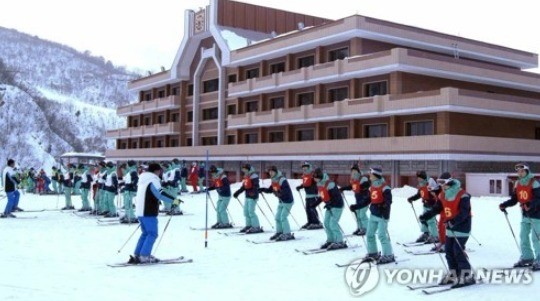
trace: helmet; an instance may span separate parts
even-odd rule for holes
[[[323,179],[323,172],[320,168],[316,168],[314,172],[313,173],[313,178],[319,179]]]
[[[212,173],[217,173],[217,167],[215,165],[211,165],[209,169],[209,172]]]
[[[427,179],[427,175],[425,171],[423,170],[418,171],[416,172],[416,176],[419,178],[421,178],[425,180]]]

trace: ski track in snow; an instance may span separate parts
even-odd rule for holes
[[[121,253],[116,253],[135,230],[137,225],[119,225],[104,227],[97,225],[94,219],[83,219],[72,214],[55,211],[17,214],[38,216],[38,219],[0,220],[2,239],[0,246],[0,300],[188,300],[253,300],[262,297],[266,300],[359,300],[350,295],[344,280],[344,268],[337,268],[334,263],[344,263],[366,254],[361,238],[348,238],[350,244],[361,244],[360,248],[307,256],[293,250],[316,248],[326,240],[324,230],[301,231],[302,241],[255,245],[245,241],[247,236],[225,236],[213,231],[208,232],[208,248],[204,248],[204,231],[192,231],[190,227],[203,227],[205,220],[205,194],[183,195],[182,209],[194,215],[173,217],[165,234],[163,230],[169,216],[159,217],[159,237],[154,247],[162,240],[155,254],[159,259],[183,256],[194,259],[192,264],[154,266],[112,269],[106,264],[126,261],[134,249],[140,230],[129,241]],[[480,247],[472,237],[466,245],[476,250],[469,254],[473,267],[495,267],[510,266],[518,259],[519,254],[503,215],[498,209],[498,204],[507,198],[499,197],[482,197],[472,199],[473,217],[473,235],[482,243]],[[395,255],[408,260],[397,265],[385,265],[381,269],[424,267],[443,268],[439,256],[411,256],[394,242],[411,241],[419,235],[419,228],[406,198],[416,192],[411,186],[392,190],[394,198],[389,228]],[[437,300],[504,300],[508,299],[533,300],[540,284],[534,283],[530,285],[485,285],[452,291],[437,295]],[[363,296],[361,300],[416,300],[434,298],[400,285],[380,283],[373,291]],[[20,207],[27,209],[51,209],[64,207],[63,196],[40,196],[21,193]],[[340,225],[348,235],[357,228],[351,214],[347,209],[341,217]],[[299,195],[294,191],[295,201],[292,212],[300,224],[305,223],[305,215]],[[242,210],[234,198],[230,203],[229,208],[236,225],[244,225]],[[514,231],[518,233],[521,214],[517,207],[508,209]],[[260,221],[267,233],[252,237],[258,240],[272,236],[271,228],[257,208]],[[278,199],[266,193],[266,197],[275,213]],[[260,198],[259,204],[269,218],[274,221],[264,200]],[[215,214],[210,203],[209,226],[215,222]],[[73,196],[73,202],[78,209],[81,205],[80,196]],[[417,201],[414,205],[418,213],[422,212],[421,203]],[[346,192],[348,203],[355,199],[351,192]],[[269,187],[269,180],[264,180],[262,186]],[[0,200],[0,206],[5,206],[6,198]],[[212,200],[217,201],[217,195],[212,191]],[[299,180],[290,180],[292,188]],[[297,228],[293,220],[289,218],[293,229]],[[232,184],[233,192],[240,184]]]

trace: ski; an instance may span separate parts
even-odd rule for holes
[[[347,250],[354,249],[360,247],[360,245],[351,245],[346,248],[336,249],[332,250],[324,249],[317,248],[319,249],[312,249],[300,251],[298,251],[305,255],[311,255],[337,251],[343,250]]]
[[[6,218],[2,218],[0,219],[5,220],[12,219],[10,220],[26,219],[36,219],[39,217],[37,216],[18,216],[14,218],[12,217]]]
[[[219,230],[227,230],[238,229],[241,227],[224,228],[210,228],[209,226],[208,230],[210,231]],[[204,227],[191,227],[190,225],[190,229],[196,231],[204,231],[207,229]],[[221,232],[220,234],[222,234]]]
[[[219,232],[219,231],[216,233],[222,234],[226,236],[235,236],[252,235],[263,234],[267,234],[270,232],[262,232],[254,233],[236,232],[237,231],[231,232]]]
[[[393,262],[386,263],[382,264],[376,263],[378,262],[372,262],[376,265],[394,264],[397,264],[403,262],[411,260],[407,258],[404,259],[397,259]],[[336,263],[335,265],[338,267],[345,267],[358,265],[365,261],[363,261],[359,263],[352,263],[340,264]]]
[[[47,210],[44,209],[41,209],[37,210],[31,210],[19,211],[16,213],[30,213],[43,212]]]
[[[132,264],[126,263],[106,264],[110,267],[116,268],[117,267],[141,266],[161,265],[162,264],[177,264],[192,263],[194,259],[187,259],[182,256],[180,257],[167,259],[163,259],[158,262],[152,263],[146,263]]]
[[[408,243],[397,242],[398,245],[401,245],[405,247],[409,247],[422,246],[427,244],[424,242],[418,242],[420,243],[414,242],[406,242]]]
[[[266,244],[271,243],[288,242],[292,242],[303,239],[301,238],[303,237],[295,237],[295,239],[281,241],[275,240],[254,240],[246,239],[246,241],[255,244]]]
[[[411,290],[425,289],[437,287],[443,286],[445,285],[437,284],[427,284],[423,285],[416,285],[418,286],[407,285],[407,289],[408,288]]]
[[[427,295],[431,295],[441,293],[446,292],[457,289],[484,284],[485,283],[477,279],[476,283],[460,287],[455,287],[443,285],[438,285],[442,287],[440,288],[435,288],[431,289],[427,288],[426,289],[422,289],[422,292]]]
[[[412,255],[430,255],[439,253],[444,254],[444,252],[438,252],[430,250],[420,251],[415,251],[407,249],[405,249],[405,252]],[[472,249],[467,249],[466,252],[469,253],[474,252],[474,250]]]

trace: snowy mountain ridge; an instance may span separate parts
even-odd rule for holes
[[[123,126],[124,120],[116,116],[116,107],[129,103],[130,96],[127,89],[127,82],[140,76],[124,67],[118,67],[101,57],[92,56],[90,51],[80,52],[68,46],[46,40],[10,29],[0,27],[0,40],[2,44],[0,50],[0,128],[4,129],[4,135],[0,135],[0,167],[4,166],[7,158],[14,158],[22,167],[50,168],[61,154],[68,152],[82,152],[103,153],[107,147],[106,130]]]

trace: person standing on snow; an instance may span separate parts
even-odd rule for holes
[[[133,199],[137,190],[138,181],[139,177],[137,170],[137,165],[135,161],[129,160],[127,163],[127,167],[124,173],[123,181],[124,179],[123,195],[125,214],[120,220],[121,223],[137,223],[138,221],[133,209]]]
[[[92,182],[92,176],[89,171],[89,167],[82,164],[79,164],[78,168],[81,172],[80,188],[82,204],[82,208],[79,210],[80,212],[91,211],[92,209],[90,205],[89,198],[90,186]]]
[[[322,202],[318,194],[317,185],[313,178],[313,166],[309,162],[305,161],[301,166],[303,174],[302,175],[302,184],[296,187],[296,189],[299,193],[300,189],[305,189],[305,202],[306,200],[305,208],[307,219],[307,223],[301,227],[302,229],[311,230],[322,229],[323,227],[319,219],[317,209],[318,205]]]
[[[357,226],[357,230],[352,233],[354,235],[362,236],[366,234],[368,219],[367,213],[368,207],[370,203],[370,196],[369,191],[370,183],[367,177],[362,176],[362,172],[357,164],[354,164],[351,168],[351,173],[350,184],[346,186],[340,187],[341,192],[348,190],[352,190],[354,192],[356,203],[351,205],[350,205],[349,209],[356,215]]]
[[[289,184],[287,180],[277,168],[276,166],[271,166],[267,169],[271,179],[271,186],[267,188],[259,188],[259,193],[273,193],[278,198],[279,202],[275,215],[276,227],[276,233],[270,237],[270,240],[283,241],[295,239],[294,234],[291,233],[290,225],[288,219],[294,202],[294,198]]]
[[[204,191],[206,172],[205,168],[205,164],[204,162],[200,162],[199,164],[198,177],[197,183],[201,193],[202,192]]]
[[[106,163],[106,176],[104,184],[104,190],[106,209],[104,217],[118,217],[117,210],[115,202],[115,199],[118,194],[118,182],[119,184],[116,168],[113,162],[110,161]]]
[[[534,270],[540,270],[540,184],[535,178],[527,164],[523,163],[519,163],[515,165],[515,169],[518,175],[518,179],[514,186],[514,190],[510,199],[504,202],[499,205],[500,210],[506,213],[506,208],[519,204],[522,210],[522,217],[520,227],[520,239],[521,257],[514,265],[514,267],[525,267],[532,266]]]
[[[74,171],[73,167],[71,163],[68,163],[66,167],[65,166],[65,171],[61,177],[61,183],[62,181],[64,187],[65,205],[61,210],[71,210],[76,208],[73,206],[71,198],[73,186]]]
[[[332,181],[330,181],[329,176],[319,168],[316,168],[313,174],[314,181],[317,183],[318,193],[321,199],[325,204],[324,209],[326,209],[324,217],[324,226],[328,240],[321,247],[321,249],[325,249],[332,250],[346,248],[348,247],[343,238],[343,234],[339,222],[343,211],[344,203],[342,196],[336,184]]]
[[[423,203],[423,213],[427,212],[432,208],[435,203],[436,199],[429,192],[428,186],[434,187],[436,183],[434,179],[430,177],[429,178],[424,170],[416,172],[417,180],[417,193],[406,200],[412,205],[412,202],[416,200],[421,199]],[[437,225],[437,221],[434,215],[433,218],[421,224],[421,230],[422,234],[420,236],[416,241],[418,243],[437,243],[439,240]]]
[[[244,211],[244,215],[246,223],[246,226],[239,231],[247,233],[245,234],[259,233],[264,231],[260,226],[259,220],[257,215],[255,211],[259,197],[259,193],[258,191],[260,183],[259,182],[259,177],[255,170],[251,165],[246,163],[242,165],[241,169],[244,177],[242,181],[242,185],[233,195],[237,200],[239,195],[243,192],[245,192]]]
[[[187,182],[188,174],[188,168],[187,168],[185,160],[183,160],[180,169],[180,178],[181,192],[184,193],[188,192],[186,182]]]
[[[20,194],[17,188],[20,182],[16,176],[15,167],[15,161],[12,159],[7,159],[7,165],[3,172],[3,177],[4,189],[7,195],[7,203],[3,214],[0,215],[0,218],[16,218],[16,216],[12,213],[17,206],[20,196]]]
[[[199,175],[198,171],[199,169],[197,165],[197,162],[193,161],[190,169],[189,176],[190,184],[192,185],[193,189],[192,193],[194,193],[198,192],[198,186],[197,188],[198,180],[198,175]]]
[[[471,266],[467,254],[465,253],[466,243],[470,235],[472,222],[472,217],[470,200],[471,196],[461,187],[461,183],[456,179],[452,178],[451,173],[445,172],[437,179],[437,183],[443,188],[438,198],[438,202],[433,206],[431,210],[423,214],[419,217],[420,221],[425,222],[442,212],[444,216],[446,228],[446,238],[445,251],[449,272],[440,283],[441,285],[452,284],[452,289],[475,284],[476,282],[472,273]]]
[[[162,173],[162,169],[160,165],[156,163],[151,163],[148,167],[147,171],[143,172],[139,177],[136,199],[136,214],[140,222],[141,234],[132,257],[131,255],[128,263],[132,264],[145,263],[156,263],[160,260],[151,255],[153,246],[158,236],[158,221],[157,217],[159,212],[160,201],[171,203],[176,206],[180,203],[180,199],[172,197],[164,192],[161,188],[161,181],[160,177]]]
[[[370,209],[370,217],[368,223],[366,236],[368,253],[366,257],[377,261],[378,264],[386,264],[395,261],[394,255],[388,231],[388,226],[390,215],[392,200],[391,188],[386,184],[381,167],[370,167],[370,177],[371,185],[369,189],[371,202]],[[376,239],[376,233],[381,245],[382,252],[382,256],[379,254]]]
[[[227,210],[231,197],[231,193],[230,182],[226,174],[222,169],[212,165],[209,169],[211,179],[210,186],[207,190],[209,191],[216,190],[218,194],[218,198],[216,211],[217,215],[217,220],[216,224],[212,225],[211,228],[217,229],[232,228],[233,226],[230,222],[228,217]]]

